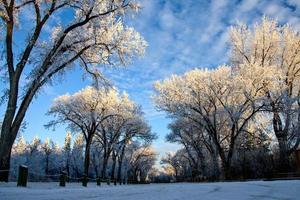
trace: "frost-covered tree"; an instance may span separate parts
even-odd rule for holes
[[[175,120],[170,124],[169,123],[169,128],[171,132],[166,136],[166,141],[173,143],[178,143],[184,147],[190,160],[192,169],[192,176],[196,176],[205,173],[206,168],[205,164],[206,156],[204,151],[206,147],[212,155],[209,155],[213,158],[216,158],[216,151],[210,139],[206,137],[205,130],[201,127],[200,127],[194,122],[185,118],[179,118]],[[214,166],[218,168],[217,162]]]
[[[134,141],[138,141],[142,143],[149,144],[155,139],[156,139],[156,134],[151,131],[151,128],[147,123],[143,117],[143,114],[138,109],[135,117],[128,121],[125,125],[123,129],[123,131],[118,142],[118,149],[117,154],[118,160],[118,164],[117,179],[120,180],[121,178],[124,159],[127,149],[128,145]]]
[[[111,176],[115,176],[114,175],[116,164],[116,155],[119,148],[118,142],[124,129],[126,123],[135,117],[137,106],[132,102],[128,101],[127,97],[124,95],[125,99],[121,100],[119,105],[113,105],[114,109],[113,114],[109,117],[102,121],[102,122],[98,127],[96,134],[96,142],[99,142],[103,149],[103,159],[101,177],[106,179],[106,173],[108,161],[111,155],[113,156],[113,165],[112,169]]]
[[[113,121],[114,119],[129,115],[134,108],[134,103],[130,101],[127,94],[120,95],[115,89],[96,89],[92,87],[88,87],[72,95],[64,95],[56,98],[48,114],[53,115],[57,118],[51,122],[46,126],[55,126],[62,123],[67,124],[70,128],[83,134],[85,141],[85,150],[84,173],[88,175],[90,160],[90,148],[95,135],[99,129],[105,130],[106,139],[109,138],[112,145],[116,141],[119,133],[118,121]],[[110,130],[106,130],[103,123],[108,123],[107,127]],[[117,126],[116,130],[113,129]]]
[[[177,180],[178,177],[181,169],[182,167],[182,159],[181,161],[180,157],[176,156],[176,154],[169,152],[165,154],[165,156],[161,158],[161,164],[166,165],[171,167],[173,172],[174,172],[175,179]]]
[[[283,25],[279,25],[277,21],[264,17],[260,23],[256,24],[252,27],[248,27],[243,24],[231,28],[231,44],[232,48],[231,57],[232,62],[237,71],[248,71],[248,74],[252,74],[250,82],[260,82],[264,92],[264,100],[267,104],[267,111],[272,115],[272,119],[273,130],[278,141],[280,158],[280,167],[282,171],[288,171],[289,167],[289,156],[298,146],[300,142],[300,52],[300,36],[299,31],[287,24]],[[266,80],[265,76],[268,76],[268,83],[261,80]]]
[[[110,117],[101,124],[100,125],[95,137],[96,141],[100,144],[103,149],[103,158],[101,176],[103,178],[107,178],[107,168],[109,159],[112,155],[113,161],[112,172],[111,176],[114,176],[114,172],[116,164],[116,159],[117,143],[121,135],[122,130],[126,121],[126,116],[118,115]]]
[[[28,145],[28,152],[26,164],[30,170],[29,177],[29,179],[34,180],[36,180],[40,178],[44,173],[44,167],[40,167],[43,166],[44,166],[43,153],[41,149],[42,147],[42,142],[36,135]]]
[[[53,142],[53,141],[48,138],[47,138],[45,142],[41,146],[41,148],[44,154],[45,160],[45,174],[48,175],[49,175],[49,163],[50,157],[54,150],[55,150],[55,146]]]
[[[132,151],[129,162],[130,166],[129,173],[129,178],[133,181],[137,182],[142,181],[140,182],[145,182],[148,177],[149,172],[150,172],[154,165],[156,160],[156,153],[152,147],[148,145],[139,145],[135,146],[134,151]]]
[[[81,134],[77,134],[75,137],[71,154],[71,162],[72,174],[74,174],[77,178],[82,177],[83,172],[84,154],[84,136]]]
[[[89,74],[98,79],[102,77],[99,72],[97,66],[128,64],[134,56],[143,54],[146,44],[140,34],[130,27],[124,25],[125,16],[129,13],[133,13],[139,10],[139,5],[133,1],[129,0],[105,0],[101,1],[95,0],[2,0],[0,3],[0,35],[1,55],[4,55],[0,63],[4,65],[0,75],[5,77],[5,89],[2,93],[6,106],[1,130],[0,147],[0,170],[8,170],[9,168],[11,150],[28,108],[34,97],[42,87],[52,82],[55,77],[65,73],[73,66],[78,64]],[[0,171],[0,181],[8,181],[8,171]],[[32,17],[28,17],[28,13],[32,14]]]
[[[51,175],[59,173],[61,166],[61,161],[60,163],[61,155],[61,150],[53,141],[48,138],[43,142],[37,137],[34,137],[30,143],[26,142],[24,138],[20,136],[13,145],[10,172],[11,170],[10,179],[15,181],[18,175],[18,171],[19,165],[27,165],[29,169],[29,180],[34,181],[42,181],[46,180],[51,179]]]
[[[71,156],[71,152],[72,148],[71,147],[71,143],[72,137],[71,132],[68,131],[66,134],[63,147],[62,149],[63,163],[64,167],[63,165],[64,170],[66,170],[68,176],[70,176],[70,170]]]
[[[232,157],[235,151],[236,142],[241,133],[245,131],[252,118],[263,108],[264,102],[260,100],[262,90],[259,83],[253,82],[249,83],[249,78],[245,72],[233,73],[232,68],[228,66],[221,66],[213,70],[207,70],[195,69],[181,76],[174,76],[161,82],[156,82],[155,87],[157,93],[155,101],[158,108],[167,112],[173,117],[185,117],[197,124],[200,133],[204,130],[213,143],[217,152],[221,159],[223,172],[226,178],[231,178],[230,171]]]

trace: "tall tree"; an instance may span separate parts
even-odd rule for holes
[[[133,56],[143,54],[146,44],[142,37],[132,27],[125,27],[123,24],[125,14],[132,11],[138,11],[139,5],[129,0],[79,0],[2,0],[0,3],[0,34],[4,36],[4,40],[1,40],[5,56],[0,62],[5,64],[0,72],[7,76],[6,88],[2,95],[5,100],[6,106],[4,113],[4,117],[1,129],[0,144],[0,181],[8,181],[11,149],[29,106],[33,99],[41,88],[52,81],[56,76],[67,72],[70,67],[78,63],[85,69],[87,73],[92,74],[95,79],[102,77],[95,66],[100,65],[110,65],[127,64]],[[28,13],[32,13],[34,17],[27,17]],[[53,27],[51,33],[49,33],[49,27]],[[20,80],[27,80],[24,85]],[[19,44],[25,44],[21,48]]]
[[[271,114],[273,119],[272,123],[274,132],[279,144],[280,160],[280,171],[289,171],[289,155],[297,148],[300,143],[300,36],[299,29],[295,30],[288,24],[282,26],[275,20],[268,19],[267,17],[263,17],[262,22],[256,25],[252,28],[242,24],[231,28],[231,47],[232,45],[231,59],[233,64],[237,70],[248,70],[256,75],[252,77],[252,82],[256,81],[265,76],[269,76],[268,80],[269,84],[262,85],[264,91],[265,101],[267,104],[267,111]]]

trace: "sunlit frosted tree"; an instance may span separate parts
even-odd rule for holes
[[[1,131],[0,146],[0,181],[8,181],[8,171],[2,171],[9,169],[9,164],[11,149],[24,118],[27,110],[34,97],[46,84],[50,84],[57,76],[68,72],[71,67],[79,64],[87,73],[92,75],[96,79],[103,78],[100,74],[98,66],[128,64],[134,56],[143,54],[146,44],[140,34],[130,27],[124,26],[124,19],[126,15],[134,13],[139,10],[139,5],[133,1],[129,0],[105,0],[101,1],[95,0],[2,0],[0,3],[0,38],[1,52],[4,56],[0,61],[3,69],[0,73],[7,80],[2,93],[2,99],[6,105]]]
[[[120,95],[115,89],[105,90],[107,89],[96,89],[92,87],[88,87],[72,95],[67,94],[59,97],[55,100],[48,114],[53,115],[56,119],[50,122],[47,126],[55,126],[62,123],[66,124],[73,130],[82,133],[84,137],[85,143],[85,150],[84,173],[88,175],[89,166],[90,162],[90,148],[95,135],[97,132],[106,121],[112,118],[125,116],[130,115],[135,106],[133,102],[129,99],[127,94]],[[112,123],[112,126],[117,125]],[[110,136],[114,139],[115,136]]]
[[[268,105],[267,111],[272,115],[272,123],[274,132],[279,144],[280,160],[280,167],[283,172],[289,170],[289,156],[298,146],[300,142],[300,37],[299,30],[295,30],[288,24],[282,26],[275,20],[264,17],[260,23],[254,25],[254,27],[248,27],[243,24],[236,26],[231,29],[231,47],[232,45],[231,59],[237,71],[247,71],[252,74],[256,75],[249,77],[251,82],[262,82],[266,76],[270,77],[268,84],[264,82],[261,85],[264,91],[265,101]]]
[[[222,166],[225,177],[231,178],[230,170],[232,158],[235,151],[235,145],[238,137],[247,129],[247,125],[256,114],[263,108],[264,104],[260,97],[262,93],[262,89],[259,82],[249,82],[248,72],[241,71],[240,73],[233,73],[232,68],[225,66],[221,66],[213,70],[207,70],[195,69],[181,76],[174,76],[161,82],[156,82],[155,87],[157,94],[154,99],[158,108],[167,112],[174,117],[186,117],[196,123],[209,135],[222,161]]]

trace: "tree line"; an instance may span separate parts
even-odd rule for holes
[[[166,155],[161,162],[167,164],[167,168],[171,168],[176,177],[208,177],[212,179],[218,179],[222,177],[226,179],[237,178],[254,178],[265,177],[275,173],[284,173],[294,171],[295,167],[295,158],[293,152],[298,148],[300,141],[300,33],[289,25],[279,25],[277,21],[263,16],[262,22],[251,27],[241,24],[230,28],[230,64],[219,66],[213,69],[194,69],[182,75],[173,75],[165,80],[156,82],[155,87],[156,93],[154,100],[158,109],[166,112],[172,120],[169,126],[170,133],[165,137],[168,142],[180,144],[182,148],[175,153]]]
[[[13,147],[12,153],[10,180],[16,180],[18,175],[18,169],[19,165],[26,165],[29,169],[29,181],[57,181],[61,172],[64,171],[68,177],[68,181],[80,181],[84,174],[84,154],[85,148],[84,139],[82,134],[71,134],[71,132],[67,132],[64,144],[60,147],[48,138],[43,143],[39,138],[35,137],[31,142],[26,142],[23,137],[19,137]],[[91,146],[91,154],[89,178],[98,178],[103,170],[105,171],[105,176],[102,180],[114,180],[119,181],[128,180],[137,182],[140,181],[142,182],[147,180],[147,177],[153,166],[156,159],[156,155],[152,148],[148,144],[137,141],[133,141],[132,143],[128,144],[126,149],[123,153],[123,158],[120,160],[120,154],[117,155],[117,159],[113,159],[111,155],[105,170],[103,168],[102,164],[104,158],[103,153],[96,142],[93,142]]]

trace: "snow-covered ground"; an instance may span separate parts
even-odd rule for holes
[[[266,182],[262,181],[244,182],[235,182],[203,183],[185,183],[163,184],[135,185],[110,186],[104,185],[97,187],[95,183],[90,183],[87,188],[82,187],[79,183],[70,183],[64,188],[57,186],[57,183],[29,183],[27,188],[19,188],[15,186],[15,183],[0,183],[0,199],[3,200],[58,200],[94,200],[98,199],[109,200],[183,200],[204,200],[227,199],[231,200],[256,199],[274,199],[287,200],[300,199],[300,180],[294,181],[276,181]]]

